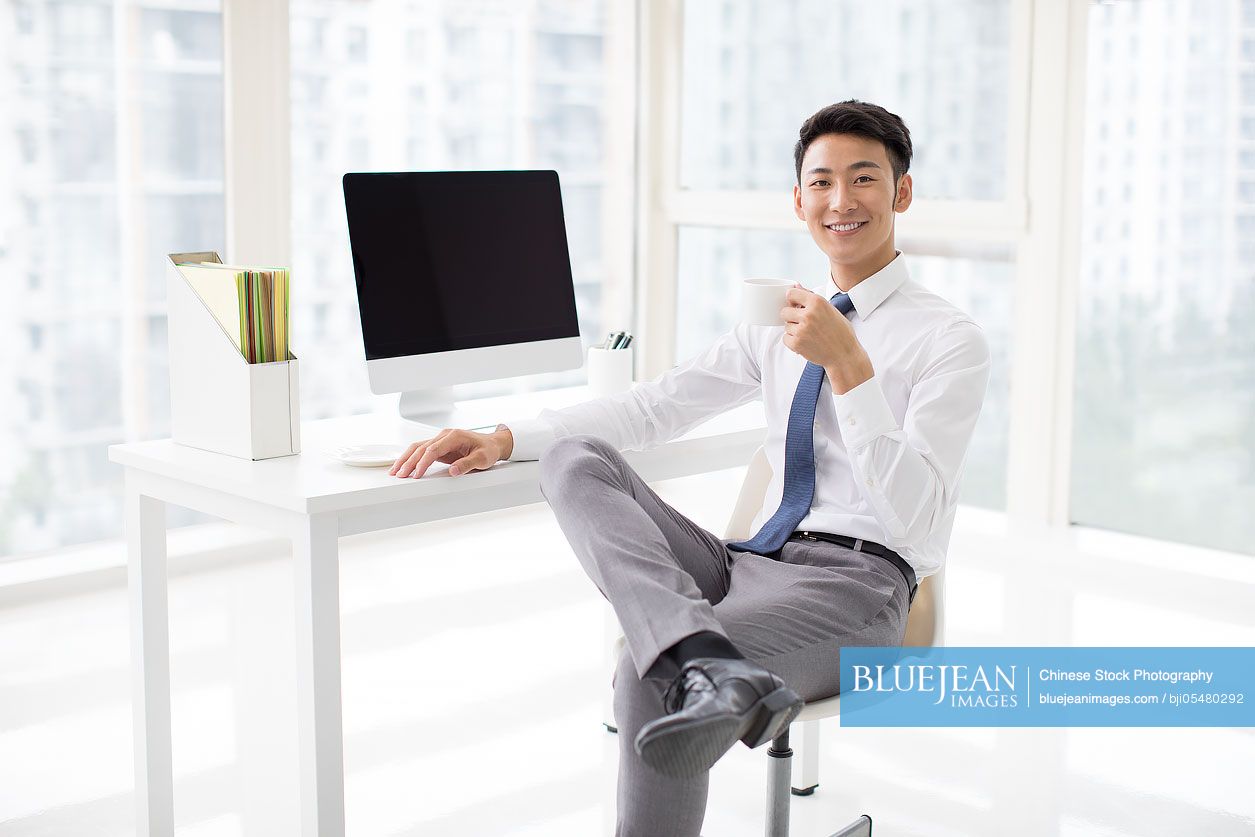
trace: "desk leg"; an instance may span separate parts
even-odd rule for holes
[[[343,837],[345,832],[338,569],[338,521],[334,516],[310,516],[293,542],[297,659],[297,691],[299,732],[301,833],[304,837]]]
[[[130,616],[136,833],[142,837],[172,837],[174,833],[171,712],[165,502],[142,494],[129,484],[124,495],[128,552],[128,588]]]

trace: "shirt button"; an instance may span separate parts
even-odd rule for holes
[[[847,422],[850,426],[854,426],[856,425],[856,421],[855,417],[851,416],[852,417],[848,418]]]
[[[874,487],[875,485],[875,481],[871,478],[867,478],[866,481],[866,485],[869,487]]]

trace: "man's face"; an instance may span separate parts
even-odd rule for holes
[[[795,211],[799,219],[805,221],[814,240],[827,255],[834,268],[843,267],[853,271],[868,267],[875,271],[892,260],[894,253],[894,213],[905,211],[911,201],[911,177],[904,174],[895,188],[892,167],[884,145],[877,141],[846,134],[826,134],[813,141],[805,152],[801,169],[801,179],[794,192]]]

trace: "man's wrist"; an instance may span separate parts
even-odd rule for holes
[[[861,359],[855,362],[840,364],[825,369],[828,378],[834,394],[844,394],[874,377],[874,370],[869,359]]]
[[[514,441],[512,433],[506,425],[502,424],[498,424],[492,435],[498,438],[501,449],[501,453],[498,459],[508,459],[512,453]]]

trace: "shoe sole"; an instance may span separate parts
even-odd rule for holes
[[[743,722],[738,716],[723,716],[650,730],[648,734],[639,736],[634,745],[645,763],[660,773],[677,778],[690,778],[710,769],[713,765],[738,739]]]
[[[689,778],[708,770],[740,739],[753,749],[779,735],[800,712],[804,704],[789,687],[780,687],[759,700],[742,716],[722,716],[643,729],[634,744],[643,761],[657,771],[676,778]]]

